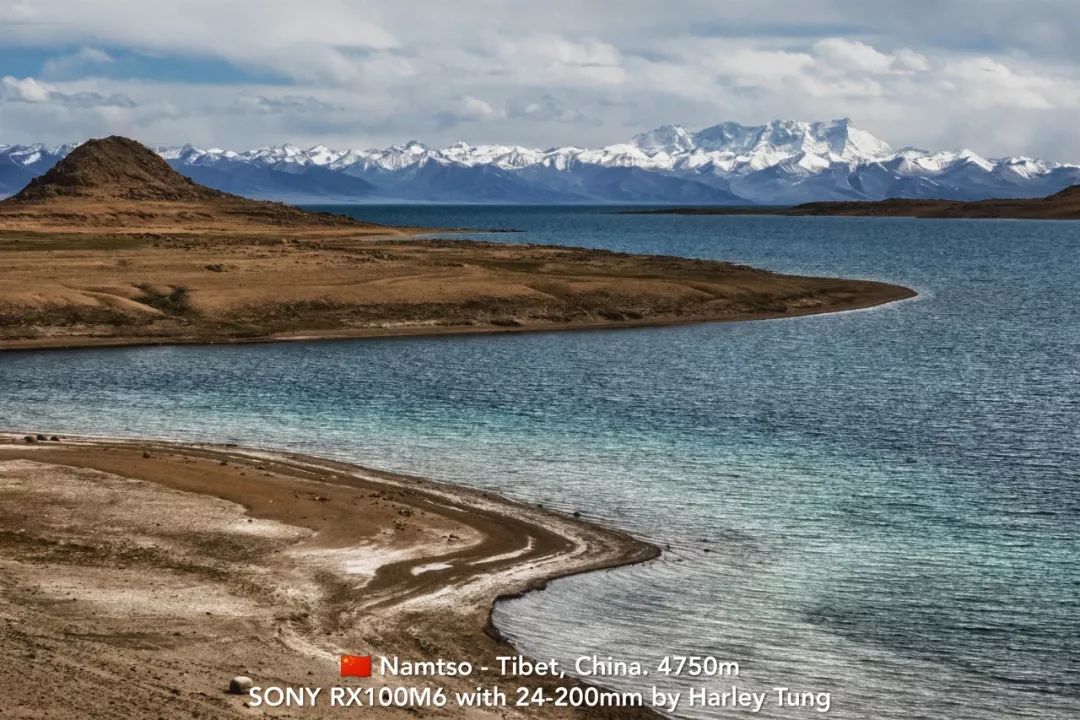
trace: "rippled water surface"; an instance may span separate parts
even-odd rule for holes
[[[0,425],[55,431],[233,441],[343,456],[367,464],[481,486],[585,514],[672,546],[661,561],[568,579],[497,609],[497,624],[527,653],[564,659],[592,653],[646,661],[668,653],[711,654],[740,662],[742,675],[709,684],[760,690],[778,686],[832,692],[831,718],[1077,718],[1080,711],[1080,223],[798,218],[624,216],[591,208],[359,208],[356,214],[381,221],[527,231],[489,236],[499,241],[561,243],[734,260],[786,271],[884,279],[916,288],[920,298],[869,311],[777,321],[635,330],[246,346],[95,350],[0,354]],[[814,716],[813,710],[765,706],[761,717]],[[737,711],[682,711],[680,717],[726,717]],[[638,688],[642,680],[606,679],[611,686]]]

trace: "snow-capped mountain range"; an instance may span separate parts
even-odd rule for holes
[[[1044,196],[1080,182],[1080,166],[1018,157],[987,159],[970,150],[933,152],[910,148],[898,150],[843,118],[829,122],[774,121],[757,127],[726,122],[695,132],[678,125],[666,125],[641,134],[627,142],[596,149],[564,147],[542,150],[518,146],[456,144],[439,150],[414,141],[380,150],[333,150],[321,144],[305,150],[289,144],[241,152],[185,145],[157,150],[178,171],[203,184],[242,195],[295,202],[657,203],[669,204],[787,204],[823,200],[882,199],[890,197],[967,199]],[[0,145],[0,196],[16,193],[32,177],[44,172],[76,146]]]

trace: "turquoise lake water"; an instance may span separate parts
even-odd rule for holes
[[[645,660],[668,654],[712,654],[741,663],[741,674],[709,685],[832,692],[831,718],[1078,718],[1080,706],[1080,223],[829,218],[631,216],[595,208],[359,207],[350,212],[372,220],[438,226],[521,229],[527,232],[484,236],[500,242],[558,243],[731,260],[783,271],[879,279],[918,289],[919,298],[867,311],[775,321],[650,329],[220,347],[149,348],[7,353],[0,355],[0,427],[237,442],[345,457],[369,465],[479,486],[584,514],[672,547],[651,564],[566,579],[496,609],[497,625],[526,653],[567,659],[586,654]],[[815,716],[814,710],[765,707],[759,717]],[[732,717],[736,710],[683,710],[679,717]],[[620,689],[672,682],[606,679]]]

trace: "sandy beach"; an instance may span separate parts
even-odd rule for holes
[[[260,686],[330,686],[346,684],[432,685],[431,678],[339,679],[341,653],[385,655],[413,661],[442,659],[482,664],[515,652],[488,627],[495,599],[537,588],[554,577],[649,560],[659,553],[655,547],[618,532],[492,494],[310,457],[217,446],[74,438],[28,443],[18,433],[0,437],[0,713],[6,718],[340,717],[342,708],[278,710],[245,707],[246,696],[225,693],[230,677],[247,674]],[[365,710],[380,717],[651,717],[638,708],[577,711],[548,708],[447,709]],[[470,678],[436,678],[433,683],[451,690],[495,683],[536,687],[554,681],[504,678],[479,671]]]

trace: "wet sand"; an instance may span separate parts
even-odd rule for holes
[[[495,655],[515,654],[489,627],[494,600],[540,587],[551,578],[649,560],[659,549],[622,533],[487,493],[305,456],[218,446],[66,438],[61,442],[24,443],[21,435],[0,436],[0,716],[7,718],[118,718],[339,717],[350,712],[379,717],[654,717],[640,709],[568,710],[546,708],[363,710],[334,708],[265,710],[245,707],[246,697],[224,693],[231,676],[246,674],[261,686],[430,685],[465,691],[481,684],[551,688],[555,682],[499,677],[482,671],[469,678],[382,678],[342,681],[337,660],[341,653],[385,655],[416,661],[442,659],[493,665]]]

